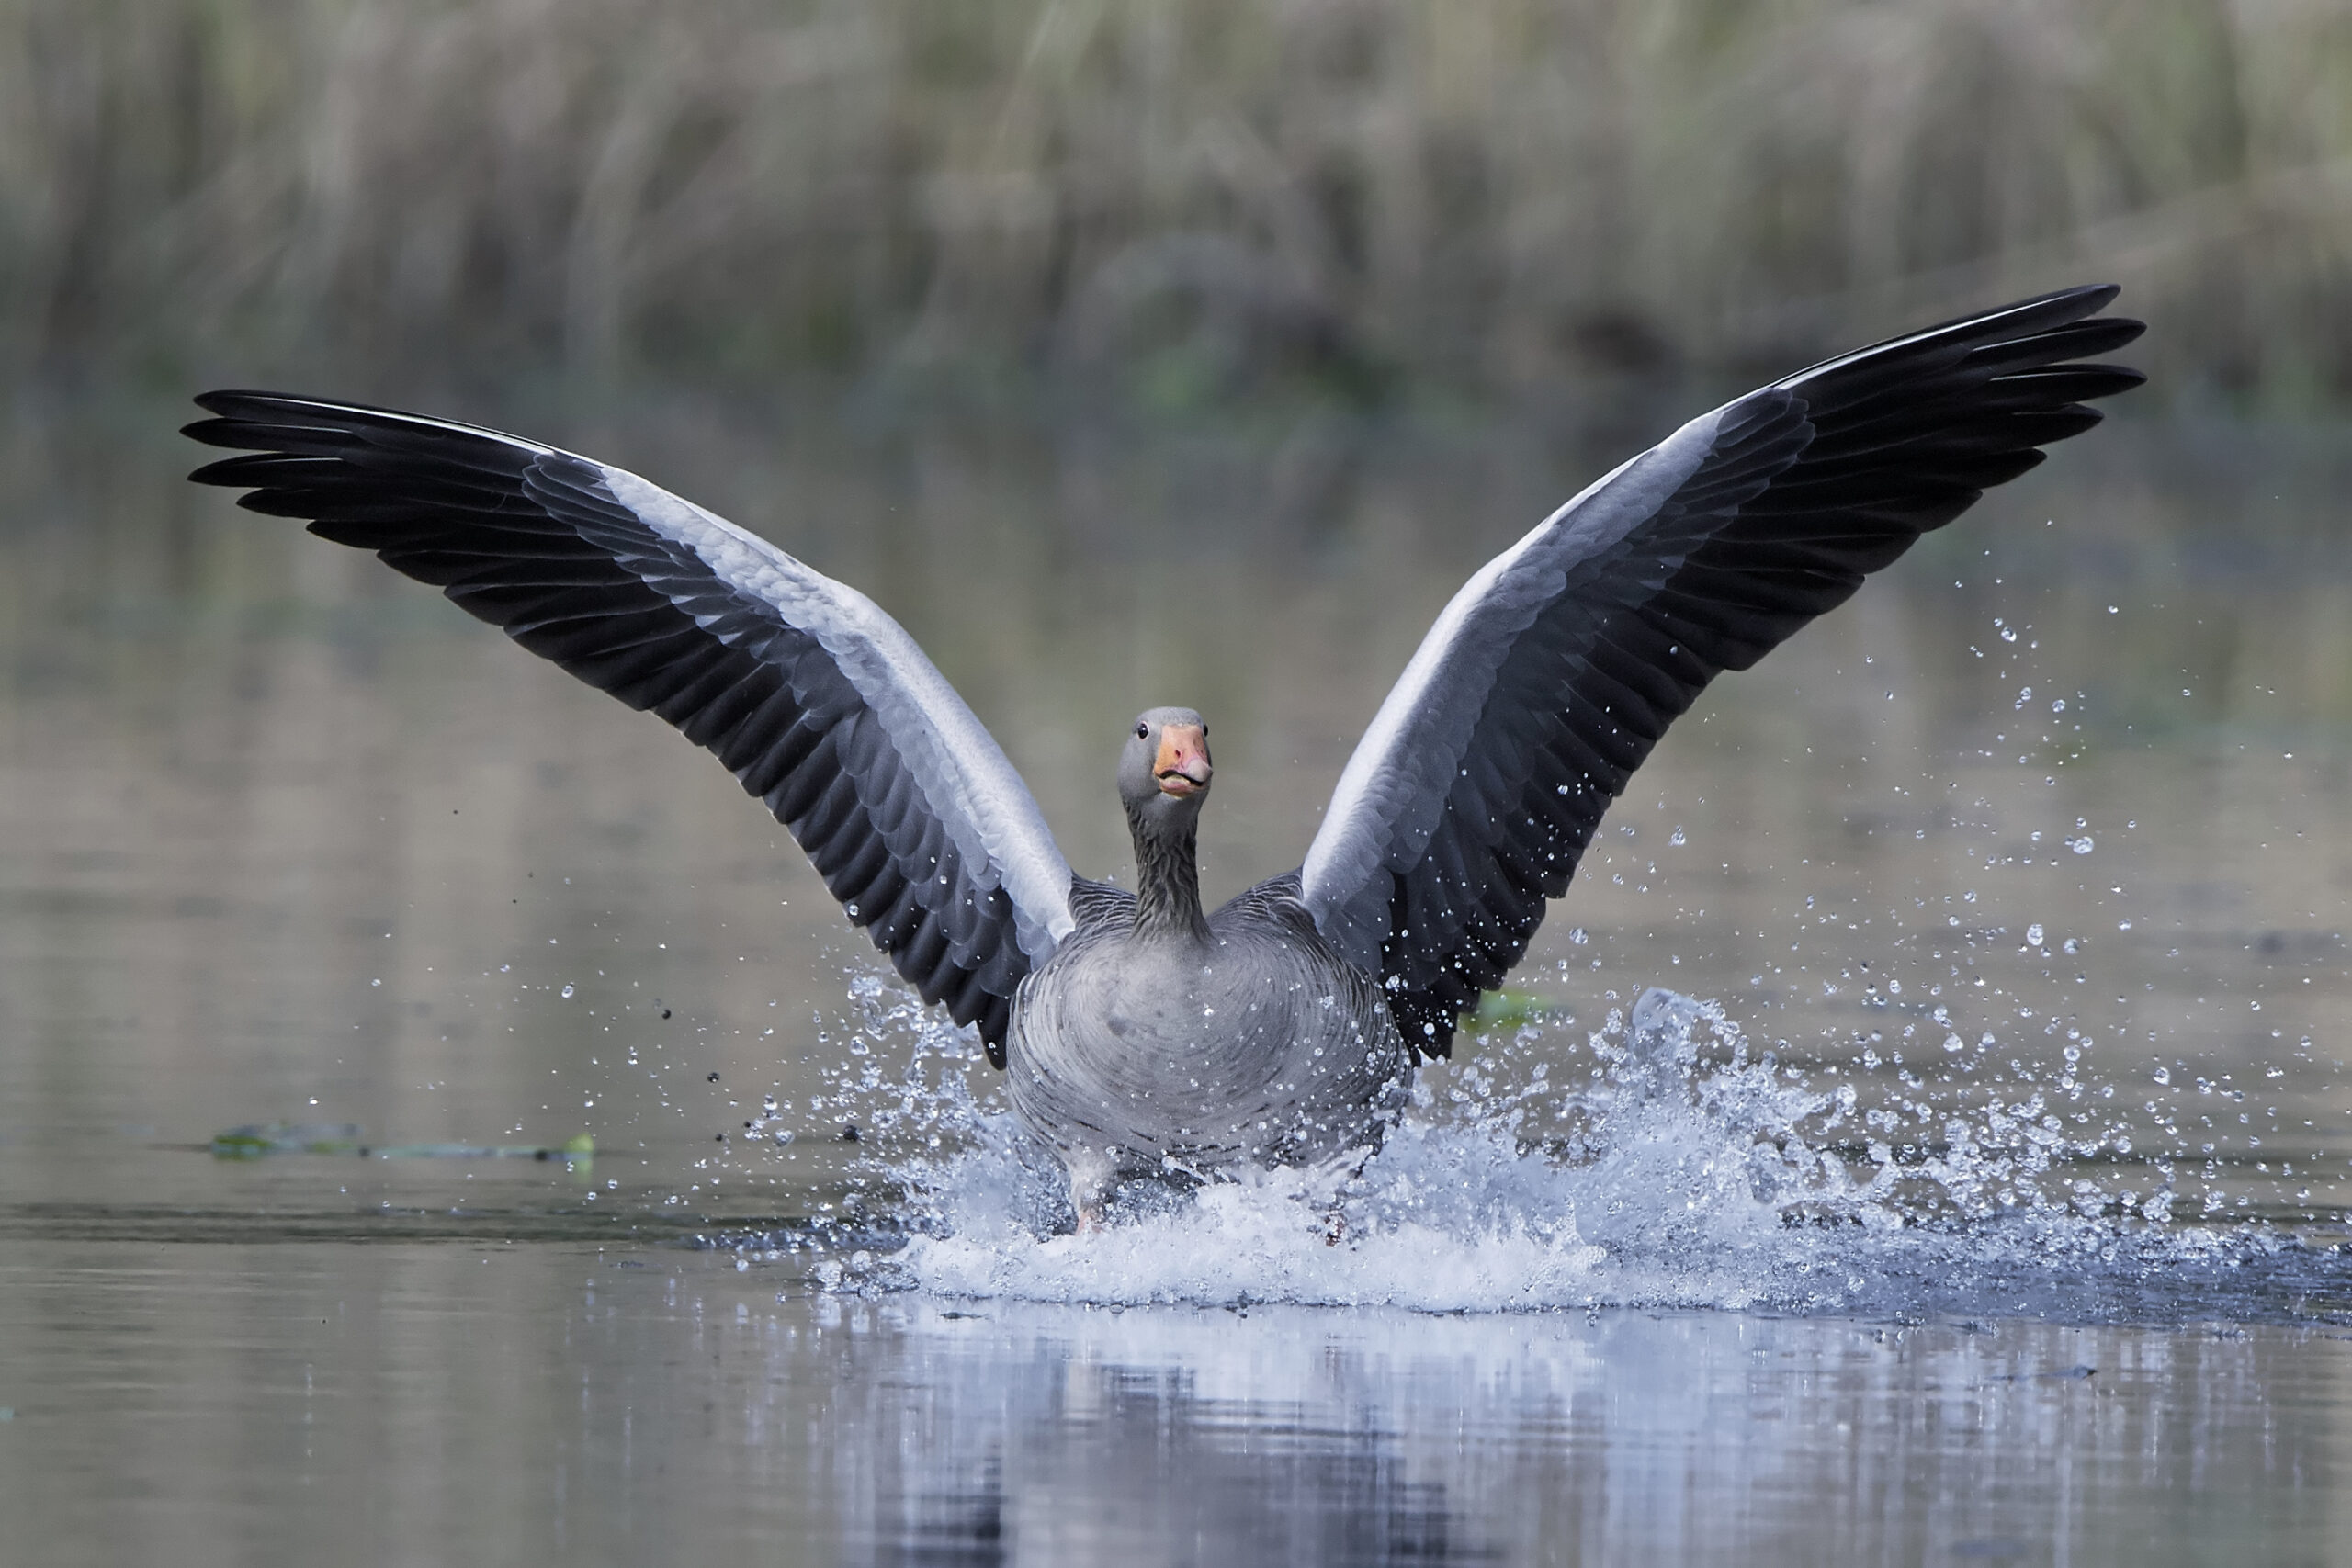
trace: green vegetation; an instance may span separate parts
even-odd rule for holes
[[[1945,310],[2088,276],[2117,278],[2163,327],[2142,358],[2174,391],[2286,408],[2329,402],[2352,383],[2352,8],[2313,0],[0,0],[0,364],[188,374],[372,363],[375,376],[920,375],[924,385],[1114,380],[1149,407],[1200,405],[1271,379],[1354,400],[1410,381],[1505,395],[1581,379],[1748,371]]]
[[[1466,1032],[1476,1035],[1504,1030],[1570,1021],[1570,1014],[1561,1003],[1531,992],[1506,988],[1486,992],[1464,1026]]]
[[[209,1152],[218,1159],[248,1160],[289,1154],[344,1156],[381,1159],[525,1159],[564,1162],[567,1166],[585,1168],[595,1153],[593,1136],[582,1132],[560,1145],[489,1145],[448,1143],[373,1145],[364,1143],[356,1124],[271,1123],[244,1125],[217,1133],[209,1142]]]
[[[346,1123],[268,1123],[240,1126],[217,1133],[209,1146],[215,1158],[252,1159],[282,1154],[365,1155],[367,1151],[360,1141],[358,1126]]]

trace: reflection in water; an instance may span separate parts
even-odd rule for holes
[[[1023,1325],[1009,1344],[1001,1326],[928,1344],[926,1334],[900,1340],[928,1393],[918,1420],[901,1427],[876,1410],[885,1429],[851,1434],[864,1452],[897,1460],[851,1482],[872,1514],[847,1507],[851,1538],[878,1562],[1191,1561],[1374,1563],[1493,1561],[1499,1556],[1450,1505],[1446,1482],[1430,1478],[1360,1358],[1315,1342],[1325,1331],[1307,1325],[1306,1342],[1282,1348],[1301,1358],[1296,1368],[1237,1317],[1210,1330],[1243,1354],[1218,1348],[1206,1357],[1194,1324],[1137,1321],[1127,1337],[1067,1336],[1067,1324]]]
[[[35,1239],[0,1258],[0,1510],[45,1522],[35,1561],[511,1561],[1098,1564],[1483,1562],[2312,1562],[2331,1561],[2352,1465],[2352,1355],[2339,1337],[2305,1329],[2072,1327],[2022,1318],[1923,1325],[1713,1313],[1442,1315],[1269,1307],[1102,1309],[814,1294],[775,1267],[739,1270],[702,1255],[452,1245],[143,1247]]]
[[[914,1303],[820,1312],[816,1336],[868,1334],[920,1398],[856,1405],[854,1446],[886,1463],[842,1478],[845,1520],[868,1521],[870,1561],[915,1561],[930,1543],[1028,1562],[1932,1561],[1973,1542],[2012,1540],[2037,1561],[2129,1561],[2133,1542],[2188,1561],[2243,1521],[2210,1522],[2167,1541],[2183,1502],[2155,1503],[2165,1488],[2245,1487],[2263,1494],[2259,1536],[2291,1558],[2326,1519],[2325,1483],[2345,1462],[2329,1419],[2286,1439],[2305,1472],[2291,1481],[2283,1452],[2246,1443],[2245,1399],[2277,1399],[2266,1363],[2279,1347],[2242,1338],[2154,1341],[2037,1326],[1930,1330],[1694,1316],[1438,1318],[1330,1315],[1273,1308],[1241,1314],[1002,1309],[951,1325]],[[2331,1353],[2313,1362],[2336,1377],[2346,1359]]]

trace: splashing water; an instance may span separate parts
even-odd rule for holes
[[[1182,1193],[1130,1187],[1105,1230],[1073,1235],[1060,1167],[1007,1113],[975,1098],[968,1044],[902,993],[871,977],[853,984],[861,1043],[889,1039],[892,1049],[855,1051],[827,1100],[834,1112],[854,1106],[875,1148],[851,1187],[884,1201],[905,1238],[895,1251],[878,1244],[820,1270],[827,1285],[1082,1303],[1379,1304],[1437,1311],[1534,1310],[1641,1303],[1858,1313],[2037,1312],[2098,1317],[2230,1307],[2257,1276],[2305,1305],[2352,1307],[2335,1254],[2255,1224],[2220,1230],[2173,1223],[2174,1177],[2168,1162],[2132,1161],[2124,1123],[2064,1132],[2038,1090],[2013,1103],[1903,1078],[1909,1089],[1863,1112],[1852,1081],[1824,1088],[1748,1043],[1719,1006],[1654,989],[1582,1041],[1583,1076],[1561,1081],[1558,1038],[1532,1023],[1488,1055],[1421,1080],[1408,1117],[1362,1170],[1335,1190],[1313,1190],[1298,1173],[1274,1171]],[[2075,1084],[2071,1059],[2052,1089]]]

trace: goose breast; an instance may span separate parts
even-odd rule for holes
[[[1293,889],[1260,888],[1214,914],[1204,941],[1141,938],[1118,914],[1083,923],[1048,963],[1028,976],[1017,997],[1008,1050],[1008,1089],[1018,1114],[1054,1145],[1083,1188],[1159,1172],[1204,1177],[1247,1165],[1317,1167],[1369,1154],[1404,1107],[1411,1059],[1375,984],[1324,942]]]

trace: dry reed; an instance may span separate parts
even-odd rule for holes
[[[868,372],[903,365],[1144,369],[1176,398],[1283,365],[1377,370],[1491,391],[1593,373],[1750,368],[1942,310],[2087,276],[2116,277],[2165,329],[2145,355],[2172,386],[2294,405],[2352,393],[2352,6],[2312,0],[0,0],[0,355],[12,366],[344,362],[569,374]]]

